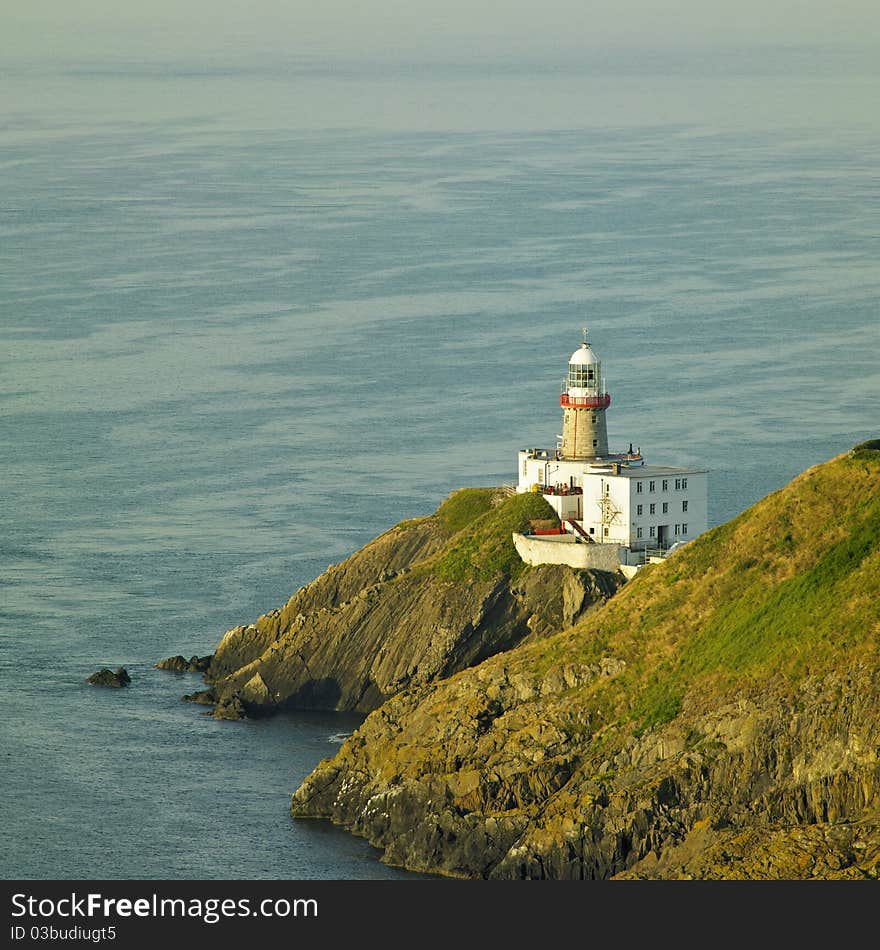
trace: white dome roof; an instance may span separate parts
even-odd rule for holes
[[[590,364],[595,364],[599,362],[598,356],[591,349],[589,344],[584,342],[580,348],[573,353],[569,360],[569,364],[583,365]]]

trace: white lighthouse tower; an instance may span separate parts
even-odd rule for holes
[[[606,413],[611,403],[601,363],[584,330],[583,343],[570,357],[560,399],[563,416],[562,436],[554,450],[534,448],[519,450],[517,492],[540,492],[560,518],[560,529],[536,531],[529,535],[513,535],[518,552],[529,563],[563,563],[572,566],[626,571],[650,560],[662,558],[672,549],[703,532],[708,526],[708,472],[703,468],[646,464],[639,449],[622,452],[609,452]]]
[[[563,426],[560,453],[562,458],[571,459],[602,458],[608,455],[608,443],[605,413],[611,402],[611,396],[606,392],[601,370],[601,363],[588,342],[588,329],[584,328],[584,339],[580,348],[573,353],[568,363],[568,375],[559,399],[563,412]]]

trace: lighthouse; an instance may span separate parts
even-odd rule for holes
[[[609,448],[606,414],[611,403],[601,362],[584,329],[582,345],[570,356],[559,402],[563,414],[562,433],[554,449],[529,448],[519,450],[517,492],[540,492],[559,518],[560,527],[548,533],[514,534],[515,547],[527,564],[562,563],[575,567],[631,572],[651,560],[664,558],[668,553],[708,528],[708,471],[697,466],[646,464],[639,448],[616,453]]]
[[[564,382],[560,400],[563,413],[563,425],[560,452],[561,457],[567,459],[602,458],[608,456],[608,440],[605,414],[612,400],[605,387],[599,359],[588,342],[588,329],[584,328],[584,339],[579,349],[574,352],[569,360],[567,378]]]

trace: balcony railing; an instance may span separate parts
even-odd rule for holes
[[[573,487],[566,484],[546,485],[541,484],[540,487],[540,492],[545,495],[566,496],[583,494],[583,489],[577,485]]]
[[[593,396],[570,396],[567,392],[563,392],[560,397],[560,406],[564,408],[583,408],[606,409],[610,406],[611,400],[610,394],[606,393]]]

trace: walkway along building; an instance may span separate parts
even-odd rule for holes
[[[703,468],[647,465],[638,449],[620,453],[609,453],[606,414],[611,402],[599,358],[588,341],[585,329],[584,341],[571,357],[560,397],[563,414],[562,435],[555,449],[521,449],[518,455],[518,492],[540,492],[557,513],[561,523],[561,534],[513,535],[519,555],[528,563],[566,563],[572,566],[616,570],[632,575],[640,564],[662,558],[679,545],[705,531],[708,526],[708,472]]]

